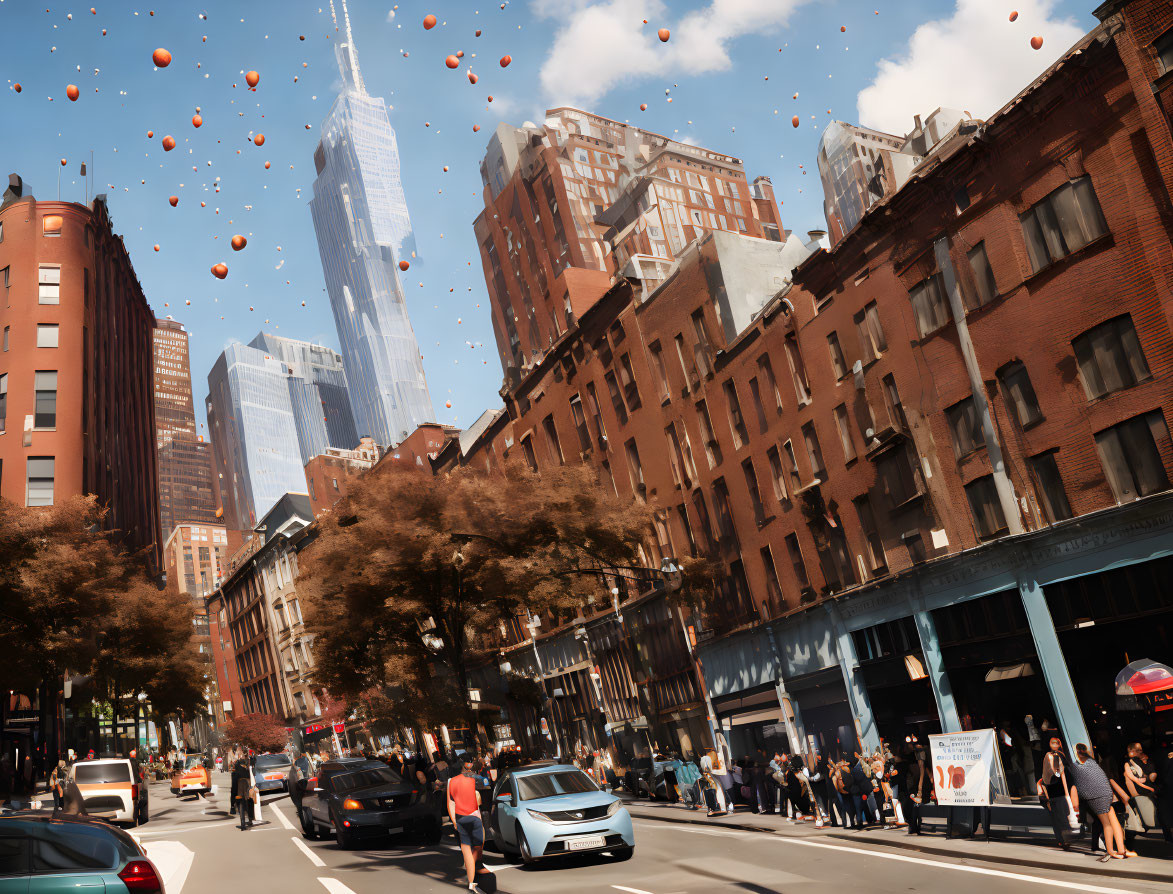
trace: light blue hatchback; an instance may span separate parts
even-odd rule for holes
[[[630,814],[615,795],[599,789],[591,777],[572,765],[544,762],[514,768],[502,773],[495,784],[489,818],[489,828],[496,844],[504,853],[515,855],[527,863],[540,858],[580,853],[609,851],[618,860],[630,859],[634,850],[634,835]]]

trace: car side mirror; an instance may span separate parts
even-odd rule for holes
[[[512,798],[511,794],[507,793],[502,793],[496,796],[496,802],[503,804],[509,804],[512,802]]]

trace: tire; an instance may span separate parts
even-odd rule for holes
[[[532,855],[526,838],[524,832],[521,831],[519,841],[519,858],[524,865],[533,864],[537,858]]]
[[[313,821],[308,809],[303,807],[299,812],[299,816],[302,828],[303,836],[310,840],[318,840],[319,833],[316,826]]]
[[[631,859],[634,853],[634,846],[625,846],[617,848],[612,848],[611,853],[617,862],[623,862]]]
[[[139,812],[138,821],[140,825],[149,822],[149,807],[147,803],[145,803],[140,807]]]

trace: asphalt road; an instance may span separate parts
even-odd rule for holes
[[[837,840],[683,826],[650,820],[636,820],[636,850],[633,859],[620,864],[607,856],[581,856],[522,868],[489,851],[485,863],[493,872],[483,888],[491,894],[595,894],[701,894],[743,892],[750,894],[791,894],[804,891],[895,892],[919,891],[970,894],[1082,891],[1106,894],[1169,892],[1169,885],[1133,882],[1095,876],[919,856]],[[247,892],[362,894],[453,892],[465,889],[460,852],[450,833],[438,848],[423,848],[398,839],[351,851],[341,851],[333,841],[305,841],[286,796],[265,798],[262,809],[263,824],[241,833],[227,813],[227,774],[214,774],[221,789],[216,798],[177,800],[162,783],[151,786],[151,822],[134,831],[164,874],[168,893]]]

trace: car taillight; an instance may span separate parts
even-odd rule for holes
[[[142,892],[151,892],[151,894],[163,894],[163,885],[152,864],[147,860],[134,860],[127,864],[118,875],[129,891]]]
[[[360,801],[354,799],[348,798],[343,801],[342,808],[348,810],[359,810],[364,809]]]
[[[307,787],[311,788],[315,788],[317,784],[317,777],[315,776],[307,779]]]
[[[138,784],[132,784],[132,801],[137,801],[139,792],[139,788]]]

